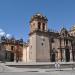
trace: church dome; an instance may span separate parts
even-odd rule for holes
[[[41,20],[48,21],[47,17],[42,15],[41,13],[37,13],[31,17],[31,21],[30,22],[34,20]]]
[[[60,34],[63,35],[67,35],[68,33],[67,29],[66,28],[62,28]]]
[[[67,31],[67,29],[66,28],[62,28],[61,31],[62,33],[63,31],[63,33]]]

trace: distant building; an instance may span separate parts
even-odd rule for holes
[[[54,62],[58,61],[63,62],[69,62],[73,61],[74,63],[75,59],[75,27],[74,27],[69,31],[68,32],[66,28],[62,28],[60,32],[56,32],[49,30],[48,31],[47,22],[48,21],[47,17],[40,14],[36,14],[32,16],[30,22],[30,29],[29,38],[29,42],[24,46],[23,51],[23,61],[26,62]]]
[[[0,42],[0,61],[5,61],[3,62],[7,61],[8,62],[13,61],[11,62],[15,61],[19,62],[17,61],[22,61],[23,51],[23,40],[22,39],[18,40],[14,40],[16,39],[14,38],[9,39],[4,36],[2,36]]]

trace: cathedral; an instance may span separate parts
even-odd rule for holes
[[[38,14],[33,15],[30,20],[30,28],[29,39],[27,43],[23,43],[25,42],[21,39],[20,40],[16,40],[13,38],[9,39],[4,37],[1,38],[0,45],[0,61],[10,62],[14,62],[14,61],[18,62],[18,61],[27,63],[30,62],[74,62],[75,60],[75,26],[72,27],[71,30],[68,31],[67,29],[63,27],[60,32],[58,32],[52,31],[48,29],[48,23],[47,25],[48,20],[46,16],[43,16],[42,14],[36,13]]]
[[[59,62],[57,61],[62,62],[74,62],[75,60],[75,27],[74,27],[69,31],[65,28],[63,27],[60,32],[56,32],[48,30],[48,26],[47,24],[48,20],[46,16],[42,16],[44,15],[37,13],[39,14],[36,14],[31,17],[30,24],[30,29],[29,38],[29,42],[24,45],[23,52],[23,61],[26,62]]]

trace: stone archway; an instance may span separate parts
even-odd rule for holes
[[[10,61],[14,61],[14,53],[11,52],[10,59]]]
[[[56,53],[52,52],[51,57],[51,62],[55,62],[55,54]]]
[[[10,51],[6,51],[5,58],[5,60],[9,62],[14,61],[14,53],[13,53]]]
[[[70,60],[70,53],[69,49],[65,49],[65,52],[66,62],[69,62]]]

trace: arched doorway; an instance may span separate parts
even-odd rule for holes
[[[11,52],[10,59],[10,61],[14,61],[14,53]]]
[[[55,62],[55,54],[54,51],[51,55],[51,62]]]
[[[13,53],[10,51],[6,51],[5,56],[5,60],[9,62],[14,61],[14,53]]]
[[[69,49],[67,49],[65,50],[66,62],[69,62],[70,60],[70,53]]]
[[[56,57],[55,59],[56,55],[56,51],[54,47],[51,52],[51,62],[55,62],[56,61]]]

